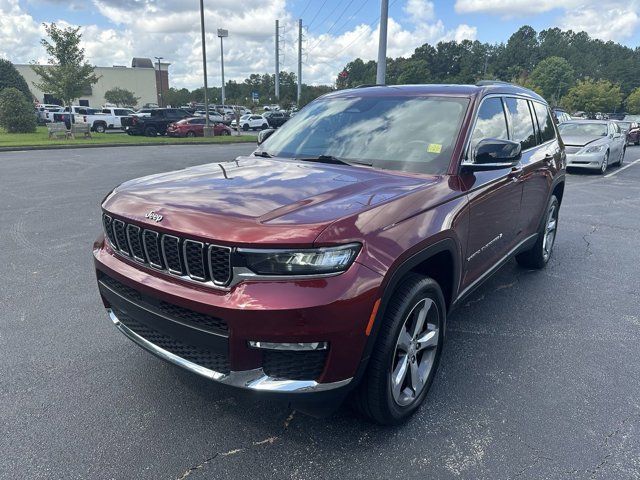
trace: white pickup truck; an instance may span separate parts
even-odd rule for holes
[[[74,117],[74,123],[87,123],[91,125],[91,130],[100,133],[104,133],[109,129],[121,129],[121,119],[132,114],[134,110],[122,108],[110,108],[98,109],[82,106],[71,106]],[[68,117],[69,107],[65,107],[63,111],[55,114],[54,119],[68,123]]]

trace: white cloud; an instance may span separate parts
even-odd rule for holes
[[[83,46],[90,62],[100,66],[129,65],[132,57],[148,57],[161,56],[171,63],[170,78],[173,86],[195,88],[202,84],[202,66],[199,11],[196,2],[169,0],[94,0],[90,3],[70,0],[0,0],[0,55],[19,63],[45,60],[46,56],[39,42],[44,33],[42,28],[27,11],[26,3],[36,9],[38,3],[69,5],[69,1],[79,10],[93,9],[108,20],[112,26],[107,27],[91,24],[82,26]],[[274,68],[274,21],[277,17],[285,28],[282,46],[284,54],[283,70],[296,71],[297,45],[297,21],[288,10],[286,0],[218,0],[208,3],[206,12],[209,85],[220,84],[220,44],[215,32],[218,27],[229,29],[230,35],[225,41],[225,78],[241,81],[252,73],[272,72]],[[305,32],[303,78],[304,83],[332,83],[340,69],[348,62],[357,57],[368,60],[377,58],[378,26],[361,23],[344,32],[323,34]],[[402,9],[406,19],[389,18],[387,55],[393,57],[410,55],[416,47],[426,42],[433,43],[443,40],[476,39],[477,28],[463,24],[447,28],[437,17],[433,2],[426,0],[407,0]],[[63,26],[67,23],[63,20],[50,18]]]
[[[576,31],[586,31],[590,36],[604,40],[611,40],[620,41],[633,36],[640,22],[640,1],[636,0],[627,1],[619,0],[540,0],[536,1],[528,0],[456,0],[455,7],[456,12],[465,14],[476,13],[494,14],[504,18],[513,18],[549,12],[558,12],[555,21],[555,25],[563,29],[570,29]]]

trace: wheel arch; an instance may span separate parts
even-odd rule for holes
[[[453,238],[447,237],[422,249],[403,261],[387,274],[389,279],[382,284],[383,292],[379,299],[380,303],[373,320],[373,325],[364,350],[353,384],[357,385],[364,374],[378,335],[381,322],[389,302],[399,283],[409,274],[418,273],[432,278],[439,284],[445,298],[446,313],[450,311],[459,286],[461,271],[461,251],[458,242]]]

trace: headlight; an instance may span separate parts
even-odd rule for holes
[[[585,148],[582,153],[594,153],[601,152],[605,147],[605,145],[595,145],[597,146],[593,146]]]
[[[360,244],[349,244],[343,246],[312,249],[284,250],[238,249],[237,253],[243,266],[260,275],[311,275],[336,273],[344,271],[352,264],[360,249]]]

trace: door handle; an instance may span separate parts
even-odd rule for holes
[[[523,171],[523,167],[519,166],[514,166],[508,174],[508,178],[512,179],[514,182],[518,180]]]

